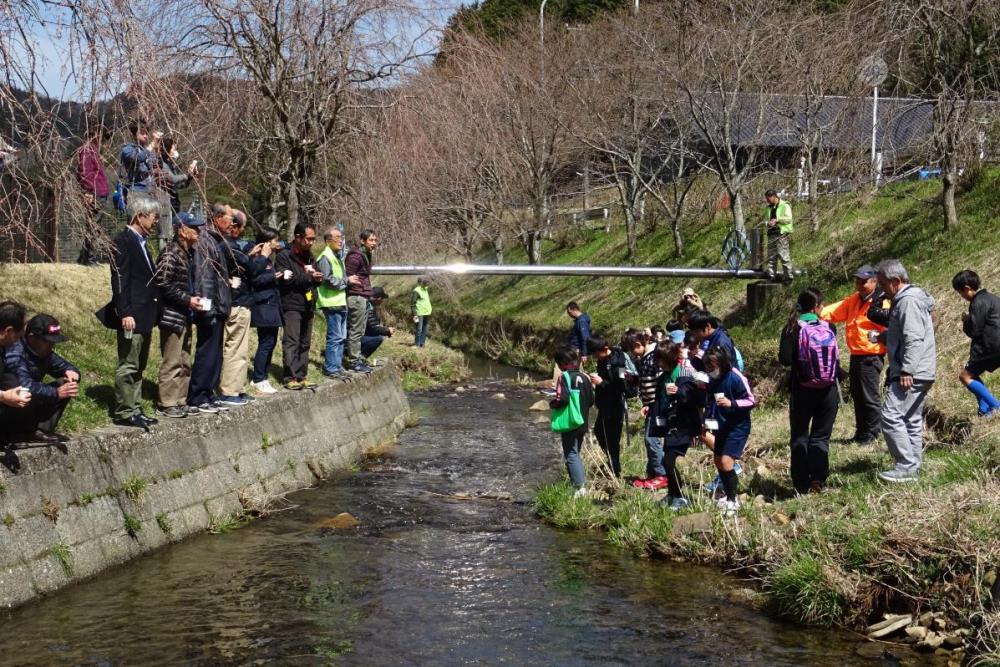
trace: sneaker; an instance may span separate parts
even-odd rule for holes
[[[878,473],[878,477],[884,481],[896,483],[901,483],[916,482],[918,479],[918,473],[907,472],[896,469],[892,469],[890,470]]]
[[[251,382],[251,386],[258,395],[269,395],[277,393],[277,391],[267,379],[260,382]]]
[[[292,390],[299,390],[303,389],[303,384],[301,381],[292,379],[293,380],[287,380],[284,384],[285,389]]]
[[[246,405],[250,402],[238,395],[232,396],[222,395],[216,401],[228,407],[241,407]]]
[[[577,499],[581,498],[586,497],[587,493],[586,487],[580,487],[574,492],[573,499]]]
[[[648,485],[651,479],[645,478],[637,478],[632,481],[632,487],[642,489],[649,488]]]
[[[189,417],[193,417],[202,414],[198,407],[189,405],[187,406],[180,406],[186,410]]]
[[[219,398],[216,398],[209,403],[218,411],[223,412],[228,411],[230,408],[227,403],[222,402]]]
[[[823,482],[817,481],[815,480],[810,482],[810,485],[808,491],[809,494],[819,494],[823,492],[824,488]]]
[[[323,371],[323,374],[326,378],[334,380],[343,379],[345,375],[345,370],[339,369],[332,372]]]
[[[161,416],[168,418],[186,418],[188,415],[188,410],[186,406],[171,406],[164,408],[157,408],[156,413]]]
[[[316,383],[311,381],[307,379],[300,380],[300,382],[302,389],[314,389],[317,385]]]
[[[721,486],[721,475],[717,473],[717,474],[711,483],[705,485],[704,487],[706,491],[709,495],[714,495]]]
[[[644,488],[652,490],[660,490],[668,487],[668,479],[664,476],[657,476],[648,480],[647,484]]]
[[[351,370],[357,373],[362,373],[366,374],[371,373],[373,369],[364,362],[358,361],[351,365]]]
[[[255,401],[255,397],[244,392],[239,393],[239,397],[243,399],[249,403]]]
[[[729,500],[724,497],[717,500],[716,504],[723,517],[732,518],[730,517],[735,517],[740,507],[740,503],[738,499],[734,500]]]
[[[190,407],[199,413],[204,414],[218,414],[221,410],[212,403],[203,403],[203,404],[195,406]]]
[[[682,497],[673,498],[669,505],[669,509],[675,512],[683,510],[690,506],[690,502],[686,498]]]

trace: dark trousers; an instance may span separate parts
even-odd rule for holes
[[[791,474],[794,487],[801,493],[808,492],[811,482],[824,483],[828,477],[829,467],[829,441],[839,408],[840,399],[837,385],[822,389],[805,388],[796,385],[792,387],[790,405],[791,447]]]
[[[364,358],[369,358],[381,345],[384,342],[385,336],[363,336],[361,340],[361,353]]]
[[[297,380],[301,381],[307,378],[309,352],[311,343],[313,312],[284,311],[284,327],[282,340],[283,362],[283,381]]]
[[[624,419],[624,409],[608,409],[599,411],[594,426],[594,434],[601,448],[608,457],[612,471],[616,477],[621,475],[620,453]]]
[[[253,361],[253,365],[252,382],[261,382],[268,379],[268,373],[275,347],[276,348],[279,329],[276,327],[261,327],[257,329],[258,344]]]
[[[864,441],[873,439],[880,433],[881,394],[882,374],[884,367],[884,360],[882,356],[874,355],[851,355],[849,369],[850,391],[855,411],[855,440]]]
[[[197,335],[194,361],[192,365],[188,394],[188,405],[196,406],[211,402],[214,398],[214,392],[221,373],[222,363],[222,342],[224,326],[224,320],[217,317],[199,321],[197,325]]]
[[[65,409],[71,399],[45,398],[34,395],[26,408],[12,408],[6,407],[0,408],[0,420],[3,432],[0,436],[0,441],[7,442],[16,442],[22,438],[31,436],[37,431],[48,433],[54,432]],[[49,384],[56,388],[62,384],[63,379]]]

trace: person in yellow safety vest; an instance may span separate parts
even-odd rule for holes
[[[426,341],[430,316],[432,312],[432,306],[428,288],[429,284],[429,279],[425,276],[418,277],[418,285],[413,289],[411,297],[411,304],[414,326],[415,324],[415,347],[424,347]]]
[[[343,361],[344,349],[347,333],[347,285],[357,285],[359,279],[355,276],[346,277],[346,272],[340,254],[344,241],[342,232],[337,228],[330,228],[324,235],[326,247],[318,258],[316,269],[323,275],[317,290],[317,304],[324,314],[327,330],[323,372],[325,376],[332,378],[344,377]]]
[[[784,282],[791,282],[793,275],[790,254],[790,245],[789,238],[793,228],[792,210],[790,204],[784,200],[779,198],[776,190],[770,189],[765,192],[766,205],[765,210],[765,216],[768,239],[768,244],[767,272],[769,279],[774,280],[777,275],[777,264],[780,259],[782,266],[782,278]]]

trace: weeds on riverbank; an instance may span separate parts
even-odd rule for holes
[[[586,445],[584,458],[593,492],[586,498],[575,499],[565,481],[540,488],[535,507],[538,516],[556,525],[572,528],[602,527],[611,542],[634,552],[722,565],[759,582],[769,604],[781,615],[808,624],[863,627],[888,612],[945,612],[952,626],[977,629],[972,646],[984,660],[997,659],[1000,619],[992,608],[991,591],[1000,559],[1000,424],[986,422],[975,425],[964,445],[931,444],[919,484],[887,487],[875,474],[891,464],[883,444],[863,447],[846,443],[852,421],[849,409],[844,409],[831,445],[831,475],[824,493],[800,497],[792,491],[788,475],[787,412],[765,409],[755,415],[754,430],[740,482],[744,505],[736,519],[721,519],[701,485],[715,474],[708,451],[693,446],[680,465],[691,508],[675,514],[659,506],[652,493],[604,482],[594,463],[604,457],[594,442]],[[645,453],[639,437],[622,451],[625,475],[644,475]]]

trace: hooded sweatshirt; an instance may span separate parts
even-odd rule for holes
[[[889,381],[897,381],[903,373],[912,376],[915,380],[933,382],[936,378],[936,346],[934,330],[931,314],[935,303],[933,298],[920,288],[907,283],[893,298],[886,338],[886,344],[889,362]]]

